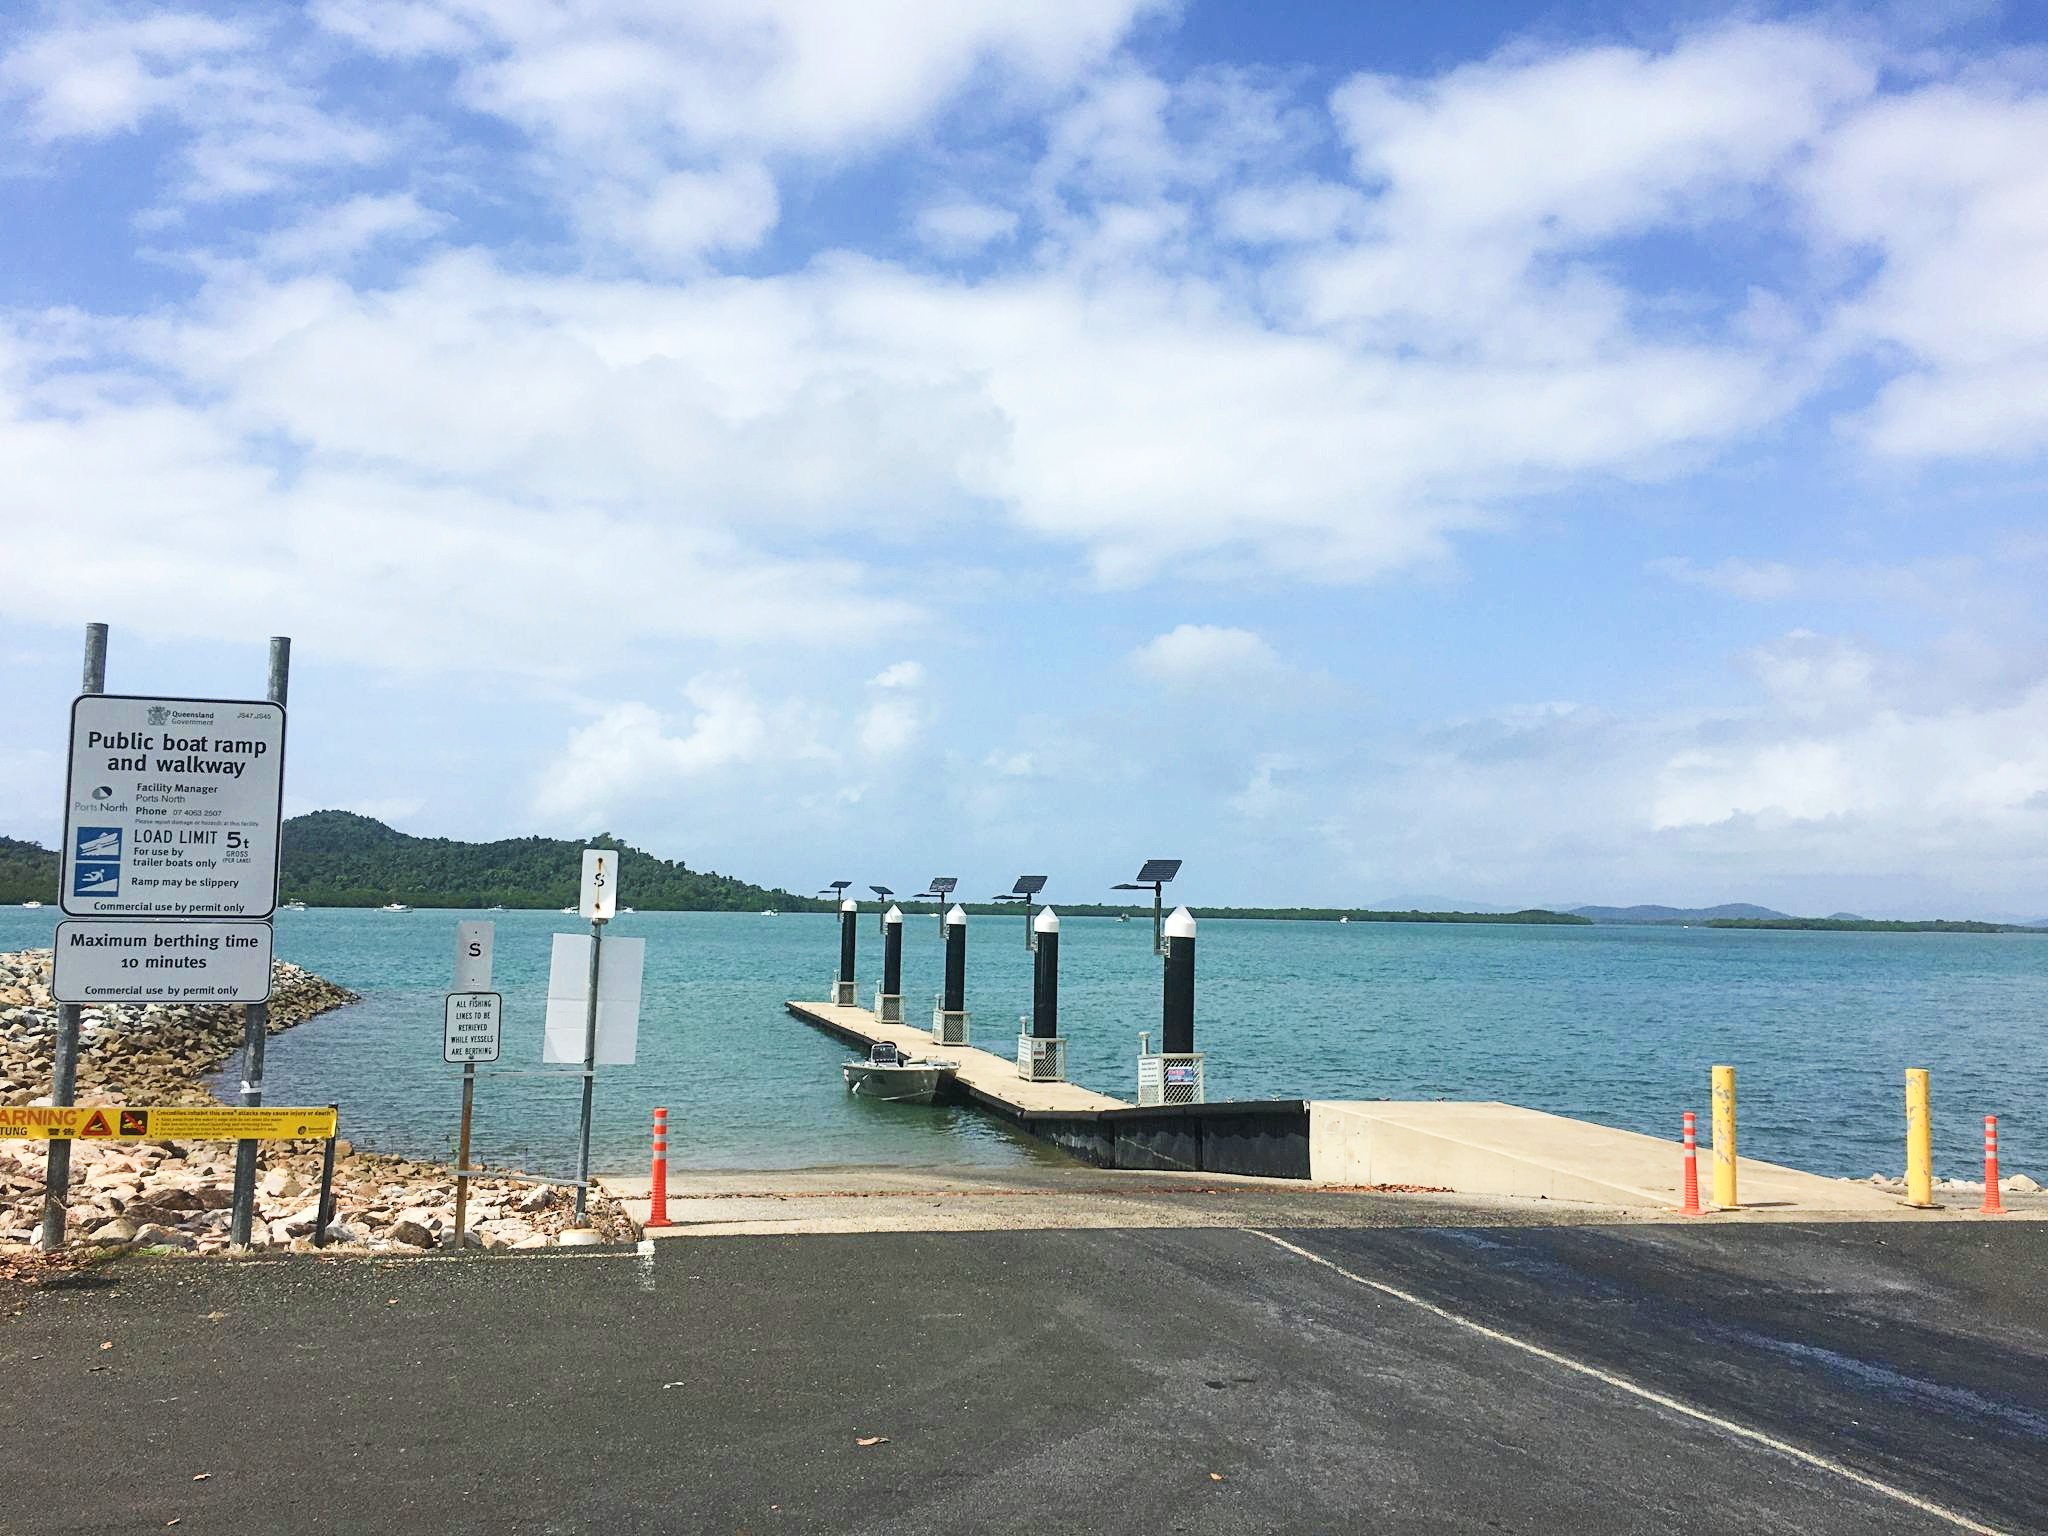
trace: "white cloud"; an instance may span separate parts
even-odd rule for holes
[[[1362,182],[1381,189],[1389,228],[1440,235],[1487,231],[1513,245],[1567,246],[1668,222],[1688,223],[1721,214],[1819,133],[1842,107],[1867,95],[1875,83],[1874,63],[1852,42],[1803,26],[1741,24],[1693,34],[1662,53],[1616,46],[1578,47],[1535,59],[1511,53],[1422,82],[1372,74],[1354,77],[1335,93],[1332,104]]]
[[[916,743],[925,726],[927,710],[920,696],[924,682],[924,668],[919,662],[906,660],[892,664],[868,682],[874,696],[856,720],[856,738],[862,751],[872,758],[885,759],[900,756]]]
[[[592,229],[662,264],[716,250],[749,251],[774,224],[778,198],[760,163],[777,156],[840,162],[909,134],[972,87],[984,110],[1056,94],[1110,53],[1150,0],[1007,0],[933,7],[918,0],[874,0],[858,5],[816,5],[807,0],[722,0],[686,5],[647,4],[642,0],[527,0],[506,6],[435,0],[397,11],[377,0],[324,0],[312,13],[320,24],[365,49],[404,58],[446,57],[455,69],[457,93],[468,107],[514,124],[531,138],[557,194]]]
[[[1991,83],[1939,84],[1872,103],[1822,144],[1802,182],[1818,229],[1827,239],[1875,251],[1883,264],[1836,322],[1843,343],[1902,347],[1909,363],[1854,425],[1859,436],[1881,454],[1911,458],[2030,454],[2048,444],[2048,291],[2040,280],[2048,252],[2048,93]]]
[[[325,108],[314,90],[290,79],[270,55],[267,34],[252,24],[219,20],[197,12],[113,12],[32,32],[0,62],[0,98],[26,98],[25,132],[44,145],[70,139],[100,139],[136,129],[155,117],[170,121],[184,136],[185,177],[177,192],[198,200],[244,198],[277,190],[299,176],[329,167],[366,165],[386,157],[393,145],[388,135]]]
[[[920,210],[914,224],[919,239],[930,248],[942,254],[956,255],[978,251],[996,241],[1008,239],[1018,229],[1019,217],[1015,211],[976,201],[952,201],[930,205]]]
[[[1274,185],[1253,185],[1230,193],[1218,207],[1218,223],[1229,238],[1256,244],[1316,243],[1332,239],[1364,216],[1368,203],[1358,190],[1318,179],[1302,179]]]
[[[1241,628],[1184,624],[1154,638],[1132,654],[1131,660],[1140,673],[1154,681],[1176,687],[1212,686],[1251,679],[1268,678],[1282,669],[1279,658],[1265,640],[1255,633]]]
[[[1935,652],[1887,653],[1836,636],[1797,631],[1738,659],[1754,685],[1738,706],[1703,710],[1678,704],[1623,714],[1568,702],[1496,711],[1374,741],[1307,802],[1326,807],[1315,834],[1362,886],[1401,882],[1509,903],[1754,900],[1809,915],[1869,906],[1915,915],[2048,908],[2048,681],[2038,665],[2017,685],[1982,686]],[[1689,678],[1674,700],[1697,690],[1701,679]]]
[[[712,171],[677,171],[662,177],[643,201],[619,211],[615,226],[630,244],[662,258],[689,260],[713,251],[736,253],[753,250],[772,230],[780,213],[776,186],[763,166],[753,162],[737,162]]]
[[[344,265],[373,246],[422,239],[443,230],[451,221],[447,216],[422,206],[410,193],[357,196],[316,210],[265,238],[260,251],[264,263],[276,267],[328,267]]]
[[[914,690],[922,687],[925,679],[925,669],[921,663],[913,660],[906,660],[892,664],[869,681],[872,687],[889,690]]]
[[[991,772],[1001,777],[1024,779],[1039,777],[1041,772],[1035,754],[1030,751],[997,749],[987,754],[982,765]]]
[[[1685,558],[1676,557],[1650,561],[1647,569],[1680,583],[1751,601],[1770,601],[1791,597],[1801,589],[1800,574],[1784,562],[1725,559],[1711,566],[1702,567]]]
[[[683,732],[672,734],[659,711],[638,701],[611,705],[589,724],[571,733],[563,752],[545,770],[532,798],[534,813],[547,821],[602,821],[634,799],[661,792],[727,767],[761,762],[776,740],[765,710],[737,678],[705,675],[691,679],[683,691],[695,710]]]
[[[10,96],[27,98],[27,129],[39,139],[96,138],[133,129],[154,111],[183,109],[211,66],[246,51],[253,41],[243,29],[195,12],[167,12],[145,17],[90,21],[35,33],[0,60],[0,84]]]

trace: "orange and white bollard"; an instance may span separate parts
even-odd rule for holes
[[[1997,1131],[1997,1116],[1987,1114],[1984,1118],[1984,1193],[1980,1211],[1985,1214],[2005,1214],[2000,1194]]]
[[[671,1225],[667,1212],[667,1110],[658,1107],[654,1112],[651,1191],[649,1216],[642,1229],[666,1227]]]
[[[1683,1114],[1683,1166],[1681,1215],[1705,1215],[1700,1202],[1697,1157],[1695,1113],[1688,1111]]]

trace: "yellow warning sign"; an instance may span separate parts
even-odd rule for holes
[[[86,1107],[0,1106],[0,1138],[60,1140],[87,1137],[133,1140],[275,1140],[326,1139],[337,1134],[337,1111],[326,1107],[249,1108],[222,1106]]]

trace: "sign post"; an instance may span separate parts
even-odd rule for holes
[[[444,1062],[463,1064],[463,1078],[452,1245],[459,1252],[464,1244],[476,1062],[497,1062],[500,1054],[502,996],[489,990],[495,927],[490,921],[459,921],[452,990],[444,1002]]]
[[[276,741],[265,799],[252,787],[245,809],[238,811],[228,803],[219,807],[225,828],[229,817],[240,816],[249,856],[241,899],[248,904],[248,913],[268,922],[276,906],[282,797],[284,714],[288,691],[291,640],[285,636],[270,638],[267,697],[274,710]],[[259,1147],[253,1139],[237,1143],[229,1244],[245,1249],[250,1245]],[[267,1001],[244,1006],[245,1043],[240,1102],[249,1108],[262,1105],[268,1021]],[[254,707],[237,710],[235,734],[215,739],[215,750],[262,744],[253,722],[268,718]],[[223,759],[224,767],[239,766],[253,772],[251,754],[244,750],[238,758]],[[261,763],[267,754],[256,752],[252,762]],[[233,838],[232,828],[222,835]]]
[[[586,849],[583,854],[579,912],[591,922],[591,941],[589,961],[576,1194],[574,1215],[579,1226],[586,1218],[595,1069],[597,1049],[598,1012],[603,926],[616,912],[618,854],[612,850]]]
[[[272,959],[271,919],[277,899],[289,639],[271,638],[268,697],[262,701],[120,696],[105,693],[106,625],[88,624],[82,690],[72,705],[59,890],[60,922],[54,950],[52,989],[60,1004],[50,1105],[67,1109],[75,1097],[80,1006],[89,1003],[199,1002],[244,1004],[243,1107],[260,1107]],[[51,1250],[64,1242],[70,1165],[68,1138],[57,1138],[48,1161],[40,1245]],[[246,1137],[238,1141],[231,1242],[246,1247],[253,1213],[257,1141]]]

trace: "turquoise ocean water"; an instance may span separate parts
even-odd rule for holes
[[[1883,935],[1661,928],[1297,923],[1207,920],[1200,932],[1197,1029],[1212,1098],[1496,1098],[1676,1139],[1681,1110],[1708,1111],[1708,1067],[1721,1060],[1738,1066],[1744,1153],[1843,1175],[1903,1167],[1902,1069],[1932,1068],[1937,1173],[1979,1172],[1982,1113],[2000,1113],[2006,1169],[2048,1176],[2048,935]],[[673,1162],[697,1168],[1020,1162],[1046,1154],[976,1111],[877,1105],[848,1099],[837,1071],[847,1049],[786,1015],[783,1000],[827,996],[838,950],[833,916],[666,913],[621,916],[608,932],[648,941],[638,1065],[601,1070],[593,1147],[601,1171],[644,1168],[651,1107],[669,1107]],[[267,1091],[271,1103],[342,1103],[345,1131],[365,1146],[429,1158],[452,1153],[461,1069],[440,1062],[441,996],[448,983],[456,918],[478,913],[320,910],[277,915],[277,953],[363,993],[364,1001],[271,1040]],[[1062,1019],[1076,1081],[1131,1099],[1138,1031],[1157,1028],[1160,982],[1148,921],[1069,919],[1062,930]],[[574,1171],[575,1081],[491,1076],[478,1086],[477,1156],[496,1165]],[[588,930],[557,913],[496,912],[495,986],[506,997],[505,1068],[538,1069],[550,934]],[[1008,1054],[1031,991],[1022,915],[972,921],[968,995],[977,1044]],[[937,921],[926,915],[906,922],[905,987],[912,1018],[928,1018],[941,967]],[[0,908],[0,950],[48,945],[56,913]],[[881,967],[876,918],[865,915],[860,938],[863,1003]]]

